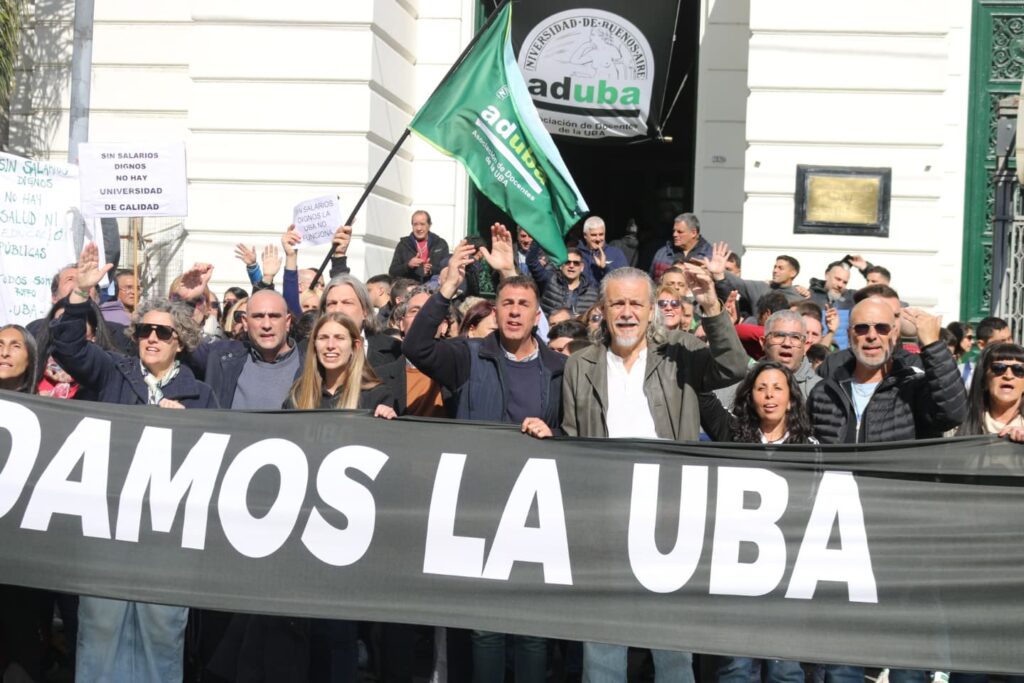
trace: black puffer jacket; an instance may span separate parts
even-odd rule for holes
[[[808,404],[815,435],[822,443],[863,443],[940,437],[943,432],[959,425],[966,417],[966,393],[955,363],[944,344],[936,342],[923,348],[920,355],[925,370],[904,363],[904,358],[894,357],[892,370],[879,385],[867,405],[858,431],[852,396],[852,377],[856,361],[852,358],[812,390]]]

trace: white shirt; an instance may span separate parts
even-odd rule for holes
[[[609,438],[637,438],[658,439],[655,424],[643,386],[646,367],[647,349],[643,348],[630,371],[626,370],[623,359],[610,350],[606,351],[607,375],[607,394],[608,402],[606,418]]]

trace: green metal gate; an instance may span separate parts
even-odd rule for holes
[[[961,318],[976,321],[988,315],[991,308],[992,252],[992,230],[995,200],[993,174],[996,168],[996,127],[999,99],[1019,93],[1024,70],[1024,0],[974,0],[972,23],[972,40],[966,195],[964,215],[964,240],[961,295]]]

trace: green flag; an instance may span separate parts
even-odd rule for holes
[[[410,123],[410,129],[443,153],[460,161],[478,189],[531,234],[556,262],[560,263],[567,257],[563,236],[588,210],[552,139],[540,120],[515,60],[510,42],[511,4],[507,4],[462,62],[434,92]]]

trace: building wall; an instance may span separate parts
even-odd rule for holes
[[[214,290],[243,281],[245,272],[232,255],[235,243],[277,244],[296,202],[335,192],[346,215],[419,106],[473,33],[473,0],[307,0],[293,4],[268,0],[141,3],[131,0],[96,0],[90,127],[90,141],[185,140],[188,160],[189,214],[183,222],[188,234],[179,256],[185,265],[198,261],[215,263]],[[433,212],[438,233],[450,240],[465,233],[465,178],[456,163],[411,139],[402,147],[367,200],[356,221],[350,263],[357,276],[386,271],[395,241],[408,232],[411,206],[424,206]],[[73,0],[38,0],[30,18],[11,136],[16,150],[40,158],[66,159]],[[327,246],[300,251],[300,267],[319,265]],[[147,220],[147,228],[155,231],[168,221]]]
[[[803,269],[799,282],[822,275],[826,263],[848,254],[858,254],[893,271],[893,285],[908,302],[935,309],[949,322],[958,314],[965,173],[967,96],[969,75],[970,4],[959,0],[907,0],[897,3],[875,0],[846,5],[841,13],[830,3],[801,0],[786,3],[752,0],[750,8],[749,94],[746,117],[745,200],[743,218],[744,276],[767,279],[776,254],[788,253],[800,259]],[[800,164],[892,167],[891,232],[889,238],[793,235],[795,168]],[[854,274],[851,284],[859,287],[864,281]]]
[[[750,32],[750,0],[703,0],[701,10],[702,23],[698,64],[698,90],[694,188],[694,210],[702,222],[702,232],[710,241],[724,241],[737,246],[741,244],[744,206],[744,160],[746,149],[747,74]]]

